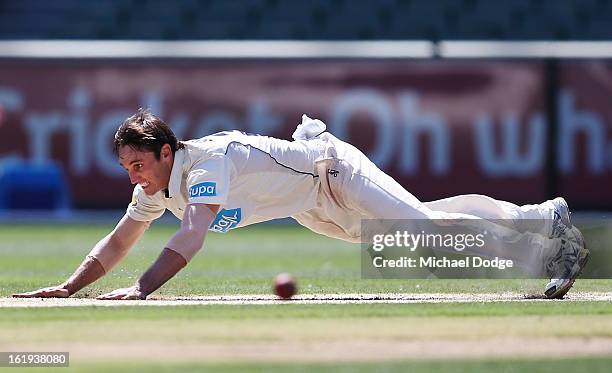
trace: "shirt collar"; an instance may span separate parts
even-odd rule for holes
[[[182,168],[185,155],[185,149],[177,149],[174,155],[173,166],[171,172],[168,189],[168,194],[169,198],[173,197],[180,194],[180,190],[183,172]]]

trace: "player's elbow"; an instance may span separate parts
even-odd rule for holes
[[[201,248],[203,245],[206,234],[206,230],[196,229],[190,229],[183,226],[168,243],[167,247],[183,256],[188,263]]]
[[[203,245],[206,235],[206,231],[201,229],[187,229],[184,233],[184,241],[187,245],[191,247],[191,249],[196,251],[200,250]]]

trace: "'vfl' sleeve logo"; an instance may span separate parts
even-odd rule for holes
[[[216,182],[203,182],[190,187],[189,194],[190,198],[199,197],[208,197],[217,195],[216,190]]]

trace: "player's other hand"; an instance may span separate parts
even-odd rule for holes
[[[44,288],[36,290],[30,292],[13,294],[12,296],[16,298],[65,298],[70,296],[69,291],[60,285],[61,286],[56,286]]]
[[[131,286],[133,287],[123,288],[117,289],[111,292],[99,296],[95,299],[104,300],[142,300],[146,299],[146,295],[136,286]]]

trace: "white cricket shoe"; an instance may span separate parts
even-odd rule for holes
[[[556,253],[551,257],[547,258],[545,265],[546,272],[550,276],[551,280],[545,287],[544,296],[549,299],[561,299],[569,291],[587,263],[589,258],[589,252],[587,248],[582,233],[575,227],[569,227],[564,224],[559,224],[559,232],[563,229],[563,234],[558,238],[561,242],[560,246]]]
[[[558,197],[548,202],[552,205],[553,209],[553,216],[552,229],[550,233],[549,238],[558,238],[562,237],[565,233],[567,229],[571,229],[573,226],[571,222],[570,216],[571,214],[567,203],[563,197]]]

